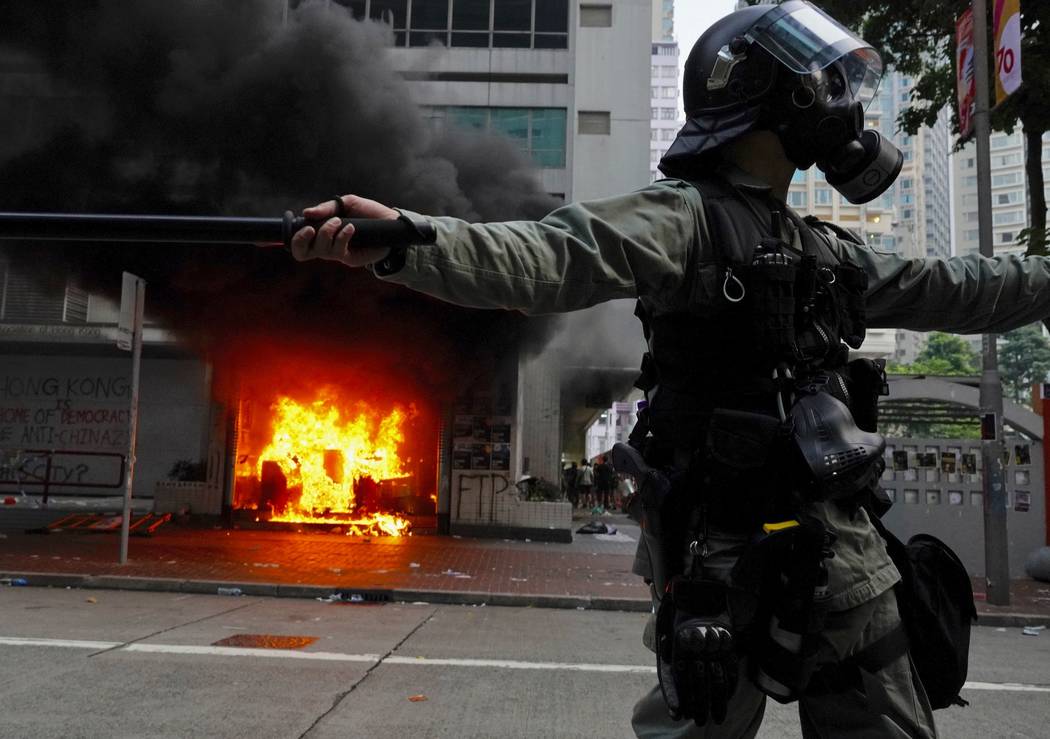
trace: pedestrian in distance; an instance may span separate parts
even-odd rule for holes
[[[696,41],[685,65],[683,94],[687,121],[660,164],[666,178],[631,193],[565,205],[537,222],[469,223],[450,217],[427,217],[350,194],[305,210],[308,219],[330,219],[296,233],[291,246],[296,259],[321,258],[372,270],[376,277],[464,305],[542,313],[575,311],[615,298],[636,298],[649,346],[639,383],[648,401],[628,444],[614,447],[614,460],[638,471],[641,532],[635,571],[652,585],[654,613],[642,640],[657,653],[657,683],[634,707],[632,726],[639,737],[755,737],[768,698],[798,703],[802,734],[811,737],[935,737],[932,707],[903,634],[894,587],[901,579],[875,523],[887,504],[878,487],[885,441],[876,431],[876,402],[886,383],[880,363],[849,359],[870,326],[964,333],[1001,333],[1050,316],[1050,263],[1041,257],[963,255],[946,259],[909,258],[871,247],[847,229],[800,215],[785,203],[795,170],[817,166],[829,185],[854,204],[879,198],[899,174],[903,157],[890,141],[864,126],[864,110],[875,94],[883,66],[876,50],[807,1],[746,7],[719,20]],[[355,217],[417,220],[437,230],[433,247],[355,248],[352,227],[335,218],[340,211]],[[581,503],[590,498],[591,470],[584,462],[577,480]]]
[[[578,496],[581,507],[589,510],[595,508],[594,485],[595,480],[593,468],[587,459],[582,459],[577,474],[577,486]]]

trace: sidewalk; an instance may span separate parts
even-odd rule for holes
[[[117,565],[119,541],[116,535],[64,533],[48,535],[7,532],[0,540],[0,578],[25,578],[30,585],[177,591],[215,593],[219,587],[236,587],[246,594],[321,598],[337,593],[369,599],[638,611],[649,611],[648,588],[631,571],[638,530],[624,515],[612,515],[602,518],[620,530],[616,535],[575,535],[571,544],[431,536],[371,539],[326,533],[205,529],[168,525],[150,538],[131,538],[129,564]],[[1022,578],[1011,582],[1011,606],[991,606],[984,601],[984,580],[974,579],[975,596],[981,625],[1006,626],[1050,624],[1050,584]],[[576,519],[577,528],[588,519]]]
[[[0,578],[24,578],[32,585],[214,592],[220,587],[238,587],[246,594],[324,597],[336,592],[393,600],[596,608],[610,610],[649,611],[648,588],[631,571],[638,531],[624,515],[603,517],[622,532],[615,535],[576,535],[572,544],[430,536],[362,538],[330,533],[204,529],[167,525],[148,538],[131,538],[128,565],[117,564],[119,541],[117,535],[67,532],[47,535],[10,532],[0,539]]]

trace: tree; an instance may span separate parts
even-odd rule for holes
[[[1027,399],[1028,390],[1032,383],[1045,381],[1050,370],[1050,343],[1043,335],[1041,328],[1038,324],[1033,324],[1004,334],[999,351],[999,364],[1004,388],[1015,402],[1021,402]]]
[[[946,104],[952,109],[953,130],[958,134],[958,115],[955,104],[955,22],[970,4],[970,0],[824,0],[820,4],[826,11],[845,25],[854,29],[880,52],[886,65],[915,78],[912,94],[913,105],[902,113],[898,120],[899,129],[914,136],[923,125],[932,126]],[[1020,123],[1026,140],[1026,167],[1031,215],[1030,226],[1018,238],[1029,254],[1045,255],[1047,241],[1046,206],[1041,158],[1043,134],[1050,128],[1050,74],[1050,3],[1045,0],[1021,0],[1023,86],[992,112],[991,121],[993,129],[1011,133]],[[992,29],[991,10],[994,2],[988,0],[988,28]],[[992,68],[989,79],[994,80]],[[748,0],[751,5],[759,0]]]
[[[908,364],[889,363],[887,371],[893,374],[931,375],[938,376],[971,376],[977,374],[980,363],[979,355],[965,340],[958,336],[940,332],[933,332],[928,335],[927,343],[914,363]]]

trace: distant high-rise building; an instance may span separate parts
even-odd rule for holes
[[[1018,128],[1013,133],[993,132],[990,138],[993,245],[995,253],[1023,253],[1024,247],[1017,244],[1019,233],[1030,225],[1030,206],[1025,168],[1026,146],[1022,131]],[[956,252],[960,255],[979,252],[976,152],[974,143],[970,142],[951,157],[954,183],[955,229]],[[1045,180],[1050,169],[1050,138],[1044,136],[1041,153]],[[1050,194],[1050,187],[1043,192]]]
[[[679,47],[674,38],[674,0],[653,0],[652,13],[651,98],[650,179],[658,179],[661,175],[657,168],[660,160],[675,137],[681,125],[681,118],[678,108],[679,84]]]

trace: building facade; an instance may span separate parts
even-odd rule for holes
[[[1024,253],[1024,247],[1018,244],[1019,233],[1029,226],[1031,205],[1028,195],[1027,177],[1025,171],[1026,145],[1022,131],[1018,128],[1013,133],[993,132],[990,140],[993,241],[995,254]],[[957,254],[979,253],[976,152],[976,145],[971,141],[952,155],[951,162],[954,185],[955,237]],[[1050,137],[1044,136],[1042,144],[1042,158],[1045,183],[1050,172]],[[1050,187],[1045,186],[1044,195],[1050,193]]]
[[[662,177],[657,167],[661,158],[675,138],[682,124],[682,115],[679,110],[679,47],[674,35],[674,0],[652,0],[652,47],[650,93],[650,108],[651,126],[650,131],[649,172],[651,181]]]

